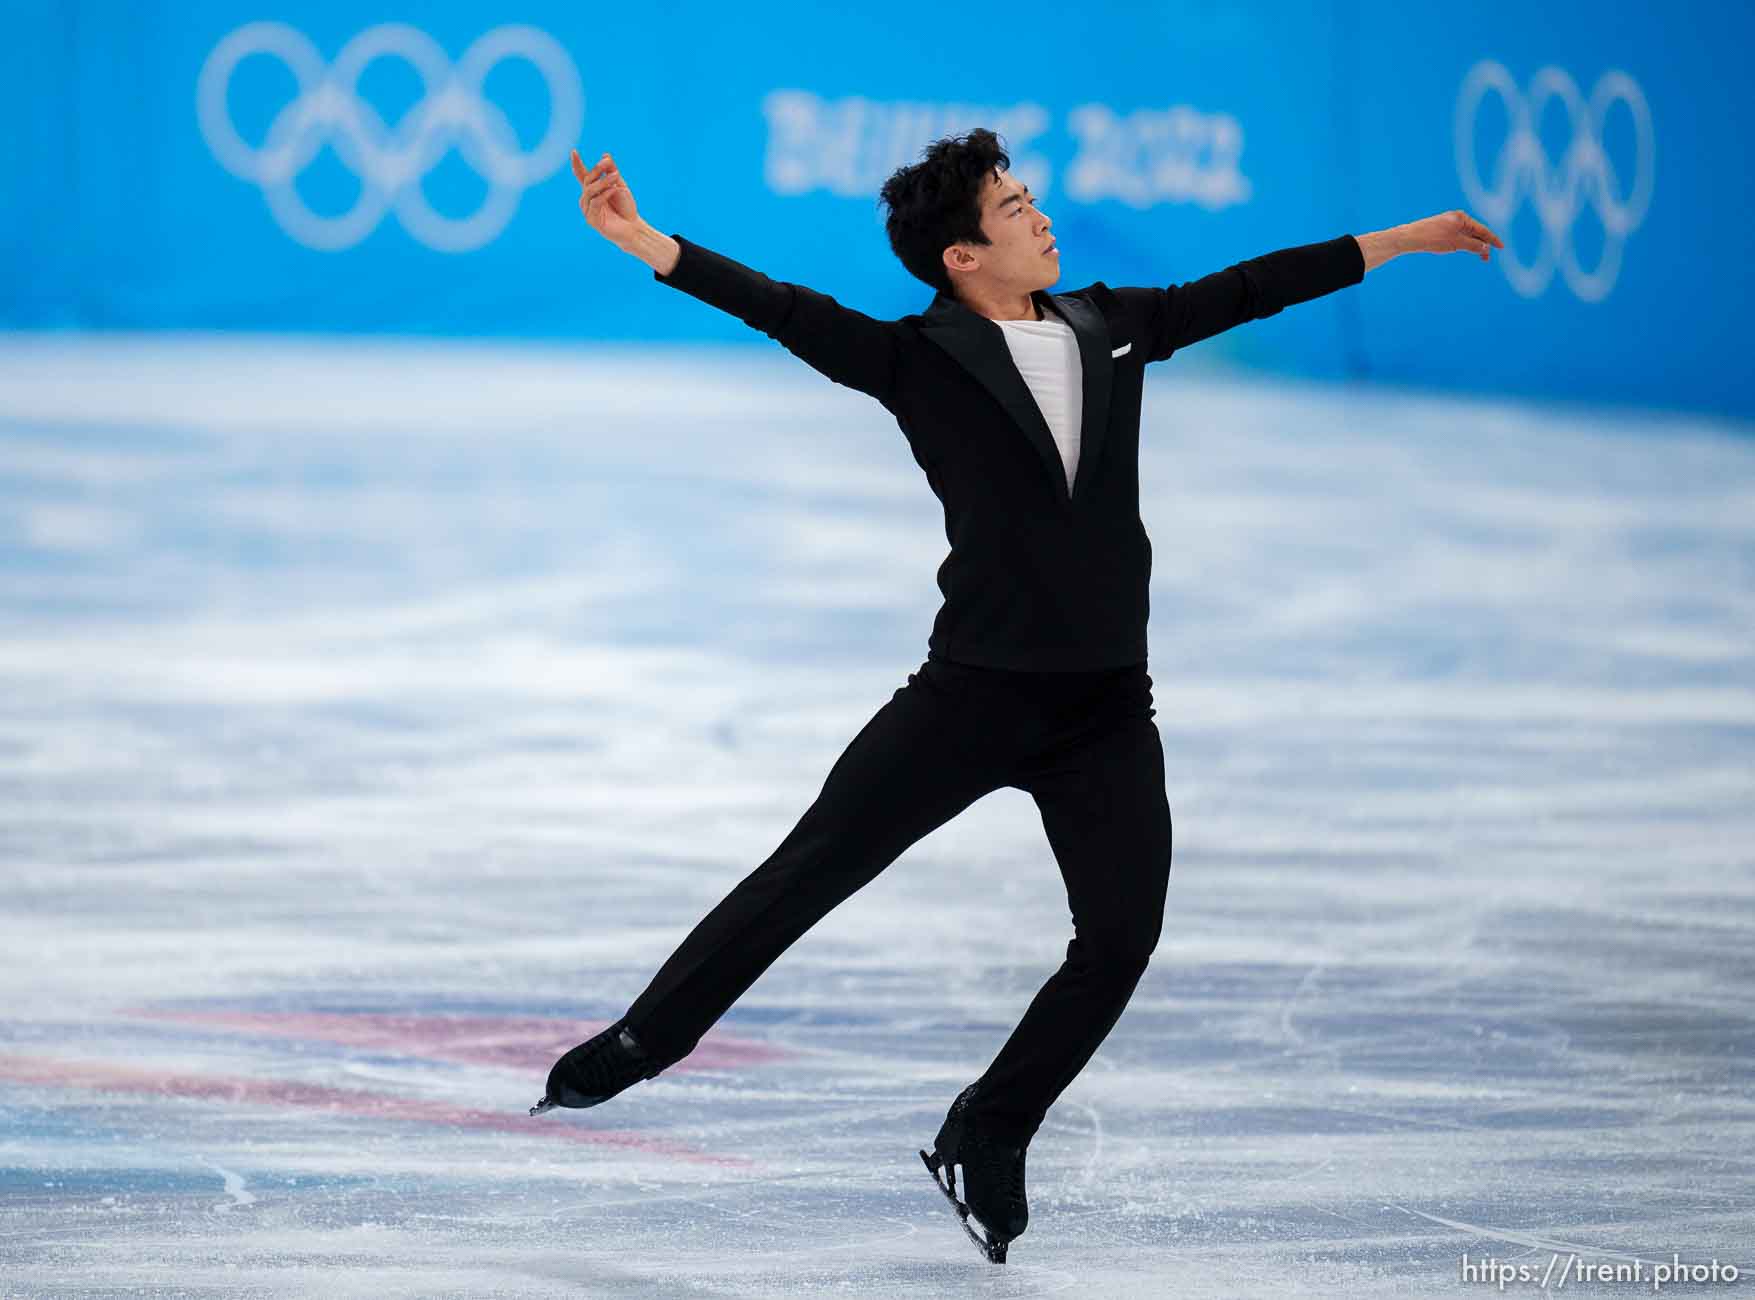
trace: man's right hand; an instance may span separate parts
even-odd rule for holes
[[[617,247],[626,248],[641,226],[634,198],[609,153],[605,152],[596,165],[587,171],[576,148],[571,155],[572,170],[583,187],[579,203],[587,223]]]
[[[678,263],[681,250],[676,240],[659,232],[639,217],[633,197],[610,154],[605,151],[597,165],[587,171],[576,149],[571,154],[572,170],[582,186],[580,207],[588,223],[614,245],[649,265],[661,276],[668,276]]]

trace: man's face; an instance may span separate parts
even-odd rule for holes
[[[987,246],[964,244],[953,246],[972,255],[977,267],[957,267],[977,275],[995,289],[1026,293],[1052,285],[1059,277],[1059,255],[1050,232],[1051,220],[1039,210],[1027,187],[1007,171],[997,171],[990,176],[982,198],[981,227],[990,242]]]

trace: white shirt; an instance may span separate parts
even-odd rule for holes
[[[1029,388],[1059,450],[1070,492],[1075,479],[1081,444],[1082,397],[1082,371],[1077,340],[1070,326],[1050,309],[1045,309],[1045,320],[998,321],[1019,373]]]

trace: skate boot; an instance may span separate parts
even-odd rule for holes
[[[653,1077],[665,1067],[653,1061],[623,1022],[618,1022],[591,1039],[570,1050],[557,1061],[549,1074],[545,1096],[529,1112],[533,1117],[555,1107],[585,1108],[597,1105],[611,1098],[637,1082]]]
[[[970,1109],[979,1086],[973,1083],[955,1099],[934,1141],[934,1153],[919,1152],[935,1182],[955,1208],[965,1231],[990,1262],[1005,1263],[1009,1242],[1024,1232],[1029,1221],[1025,1184],[1026,1146],[1008,1143],[995,1134]],[[966,1202],[957,1198],[955,1166],[963,1168]],[[968,1223],[972,1214],[987,1233],[984,1240]]]

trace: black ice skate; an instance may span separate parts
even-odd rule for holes
[[[1025,1232],[1029,1218],[1025,1190],[1025,1147],[1006,1143],[985,1128],[979,1117],[969,1111],[978,1085],[971,1085],[958,1095],[936,1137],[933,1154],[918,1152],[935,1182],[955,1208],[965,1232],[990,1262],[1006,1263],[1008,1242]],[[962,1165],[967,1202],[957,1198],[955,1168]],[[984,1240],[968,1223],[972,1214],[987,1233]]]
[[[570,1050],[557,1061],[549,1074],[545,1096],[529,1112],[534,1117],[556,1107],[583,1108],[595,1106],[618,1094],[635,1083],[656,1076],[664,1067],[654,1063],[622,1021]]]

